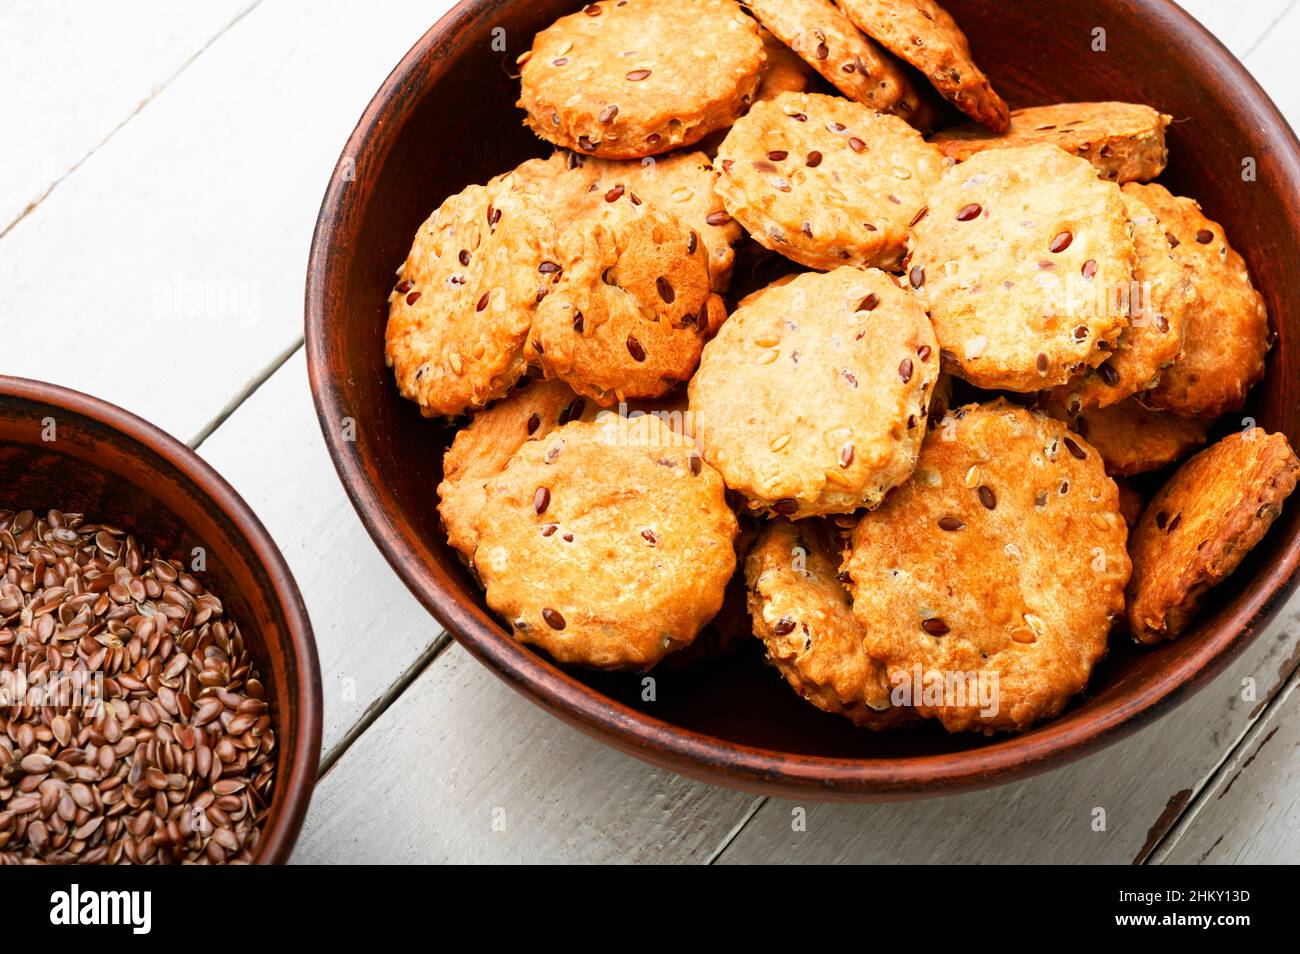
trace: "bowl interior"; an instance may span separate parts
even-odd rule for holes
[[[1160,707],[1225,663],[1295,574],[1300,507],[1291,507],[1231,581],[1215,591],[1197,626],[1172,645],[1139,651],[1118,637],[1085,697],[1055,722],[1009,741],[947,735],[935,727],[880,735],[864,732],[799,700],[752,647],[732,658],[681,671],[657,670],[657,702],[641,703],[639,676],[560,673],[539,655],[527,660],[492,616],[437,527],[435,493],[449,430],[420,417],[412,403],[400,399],[383,359],[386,298],[416,228],[446,195],[550,150],[521,125],[514,60],[539,28],[580,6],[570,0],[487,0],[462,4],[416,45],[373,102],[354,135],[321,210],[308,289],[309,356],[320,416],[345,484],[372,532],[410,587],[477,654],[559,713],[616,741],[657,719],[661,745],[686,753],[695,733],[722,741],[724,749],[759,748],[779,773],[783,760],[810,756],[836,760],[849,788],[856,768],[997,746],[1023,748],[1026,763],[1100,741],[1102,715]],[[1108,99],[1147,102],[1176,117],[1169,130],[1171,164],[1163,180],[1174,192],[1192,195],[1225,227],[1265,294],[1278,338],[1266,378],[1242,416],[1300,440],[1300,411],[1294,389],[1298,345],[1289,328],[1300,283],[1290,263],[1300,259],[1296,230],[1297,151],[1290,131],[1222,47],[1166,0],[1101,0],[1088,4],[1062,4],[1054,0],[947,0],[946,5],[970,37],[977,59],[1012,106]],[[351,415],[359,422],[353,444],[340,439],[341,419]],[[710,754],[667,759],[685,770]]]
[[[164,557],[185,563],[199,580],[222,600],[227,618],[238,623],[268,691],[278,750],[277,773],[270,818],[258,845],[257,861],[286,861],[306,808],[315,776],[320,740],[319,671],[309,626],[297,589],[264,530],[229,486],[181,444],[118,409],[57,388],[0,377],[0,509],[81,512],[89,522],[113,524],[134,535],[146,554],[156,548]],[[201,571],[192,562],[197,555],[204,561]]]

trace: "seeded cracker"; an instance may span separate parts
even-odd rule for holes
[[[541,138],[571,149],[607,158],[626,159],[654,155],[695,143],[712,131],[728,126],[752,103],[766,58],[756,23],[732,0],[605,0],[561,19],[538,35],[522,62],[520,107],[527,112],[526,122]]]
[[[1135,568],[1130,586],[1128,614],[1131,631],[1138,641],[1149,643],[1178,637],[1196,613],[1205,592],[1228,577],[1269,529],[1300,477],[1300,464],[1283,434],[1271,434],[1257,428],[1228,436],[1183,465],[1149,503],[1129,542]]]
[[[733,245],[744,235],[740,225],[728,214],[715,190],[717,175],[709,158],[700,152],[680,152],[639,162],[614,161],[565,153],[565,162],[574,167],[577,186],[595,202],[612,203],[624,198],[633,203],[646,203],[670,213],[695,232],[707,250],[712,289],[721,293],[728,287],[734,259]]]
[[[544,439],[555,429],[572,420],[594,418],[596,411],[592,404],[560,381],[535,381],[526,377],[510,395],[475,415],[467,426],[458,431],[444,458],[443,479],[438,488],[439,512],[447,531],[449,544],[470,561],[478,542],[474,523],[486,499],[485,484],[503,471],[509,461],[526,442]]]
[[[875,504],[910,475],[925,428],[927,397],[938,375],[937,341],[919,304],[884,272],[845,267],[829,273],[805,273],[787,284],[770,288],[734,313],[707,347],[688,391],[704,457],[722,473],[729,487],[749,498],[751,508],[795,517],[848,512]]]
[[[981,387],[1029,392],[1066,383],[1075,373],[1106,360],[1129,320],[1123,308],[1110,306],[1112,290],[1130,288],[1135,260],[1134,244],[1120,191],[1115,184],[1098,179],[1089,163],[1051,145],[985,151],[948,170],[929,195],[926,214],[913,225],[907,278],[930,312],[948,370]]]
[[[1204,216],[1195,200],[1172,196],[1162,185],[1126,185],[1123,192],[1141,199],[1159,218],[1175,260],[1191,279],[1198,301],[1187,315],[1182,358],[1162,373],[1158,386],[1143,396],[1145,403],[1188,417],[1214,416],[1242,408],[1248,390],[1263,377],[1265,356],[1268,349],[1268,315],[1262,296],[1253,287],[1247,267],[1241,256],[1229,246],[1221,225]]]
[[[1211,420],[1183,418],[1168,412],[1148,409],[1133,397],[1114,405],[1072,414],[1057,400],[1049,401],[1044,409],[1052,416],[1065,422],[1094,446],[1105,462],[1107,473],[1113,475],[1132,475],[1156,470],[1180,459],[1205,441]]]
[[[552,256],[548,247],[553,233],[549,218],[502,176],[484,186],[472,185],[444,202],[419,229],[390,297],[385,352],[402,396],[417,401],[424,416],[454,416],[505,395],[525,371],[524,347],[540,290],[549,283],[538,267]]]
[[[844,265],[896,267],[905,249],[908,225],[924,205],[926,195],[942,173],[942,155],[901,119],[837,97],[815,94],[786,94],[757,105],[734,126],[721,145],[716,163],[721,174],[716,188],[727,209],[761,245],[809,267],[826,271]]]
[[[1122,195],[1127,215],[1133,226],[1136,255],[1133,282],[1128,289],[1119,289],[1114,307],[1127,309],[1130,325],[1120,334],[1115,352],[1101,364],[1084,372],[1058,391],[1064,404],[1073,414],[1083,409],[1112,406],[1132,395],[1156,386],[1162,371],[1182,354],[1184,328],[1188,313],[1196,306],[1196,290],[1189,276],[1175,260],[1158,217],[1136,195]]]
[[[916,109],[919,98],[904,70],[849,21],[830,0],[745,0],[745,4],[762,24],[848,98],[883,112],[893,112],[907,120]]]
[[[879,42],[897,56],[919,69],[943,96],[968,115],[996,132],[1004,132],[1009,126],[1009,109],[992,87],[987,77],[973,62],[967,39],[950,15],[932,0],[838,0],[838,6],[859,29]]]
[[[1130,565],[1125,549],[1126,527],[1118,511],[1118,492],[1094,450],[1058,422],[1001,401],[958,409],[927,434],[913,478],[857,525],[845,568],[854,600],[853,613],[866,631],[866,652],[886,665],[892,678],[923,672],[996,674],[998,713],[981,715],[979,703],[919,705],[921,715],[938,719],[948,730],[1020,730],[1059,713],[1070,698],[1085,687],[1093,666],[1105,653],[1112,616],[1122,613]]]
[[[890,688],[885,668],[866,653],[864,632],[853,616],[848,592],[837,578],[840,563],[839,534],[834,525],[816,518],[794,524],[781,518],[770,522],[744,562],[754,634],[764,642],[769,659],[798,694],[824,711],[845,715],[858,725],[874,729],[890,728],[913,717],[911,709],[891,707]]]
[[[1172,118],[1146,105],[1116,102],[1054,104],[1011,111],[1010,130],[998,136],[980,125],[968,124],[941,131],[930,139],[949,157],[960,162],[983,150],[1044,143],[1055,145],[1090,162],[1101,177],[1120,183],[1152,180],[1162,173],[1167,163],[1165,130]]]
[[[576,229],[567,230],[560,236],[554,264],[557,283],[538,306],[528,347],[529,358],[541,364],[549,377],[559,377],[575,390],[607,406],[631,397],[658,397],[688,377],[695,371],[704,342],[726,318],[722,300],[710,290],[708,252],[697,234],[673,216],[649,204],[636,205],[626,196],[599,208]]]
[[[511,625],[517,639],[546,649],[557,661],[610,669],[648,669],[668,653],[688,645],[722,605],[724,590],[735,567],[736,519],[725,501],[722,478],[701,459],[692,442],[647,415],[616,429],[599,422],[571,422],[543,441],[528,442],[487,490],[487,500],[477,522],[479,542],[474,561],[485,586],[487,603]]]

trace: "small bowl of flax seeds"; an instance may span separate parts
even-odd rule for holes
[[[320,674],[309,620],[283,557],[243,500],[191,450],[138,418],[94,398],[47,384],[0,376],[0,864],[213,864],[280,863],[288,859],[306,811],[318,766],[321,726]]]

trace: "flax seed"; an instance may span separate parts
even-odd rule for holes
[[[145,552],[133,537],[114,527],[88,524],[81,515],[52,511],[44,516],[0,510],[0,672],[40,674],[44,686],[51,672],[65,673],[75,688],[81,680],[83,698],[0,711],[0,862],[74,863],[251,861],[269,806],[274,780],[274,734],[261,683],[238,627],[226,619],[220,602],[178,564]],[[212,825],[194,826],[195,806],[211,805],[215,784],[230,790],[226,818],[235,820],[217,840]],[[213,762],[213,745],[231,758]]]

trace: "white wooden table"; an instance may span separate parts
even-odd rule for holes
[[[807,805],[807,831],[792,831],[793,804],[694,783],[613,752],[562,725],[500,683],[448,638],[400,584],[366,534],[337,481],[313,413],[302,348],[302,290],[309,240],[325,183],[348,132],[389,69],[450,3],[446,1],[138,0],[131,2],[0,0],[0,371],[66,384],[121,404],[189,443],[231,480],[275,535],[303,590],[319,645],[326,695],[322,778],[294,859],[303,862],[530,861],[1185,862],[1293,861],[1300,857],[1300,602],[1295,601],[1227,671],[1182,707],[1129,739],[1069,767],[1008,787],[945,799],[877,806]],[[1289,71],[1300,28],[1298,0],[1196,0],[1187,4],[1251,69],[1296,125],[1300,125],[1300,90]],[[1093,830],[1097,807],[1106,810],[1105,831]]]

